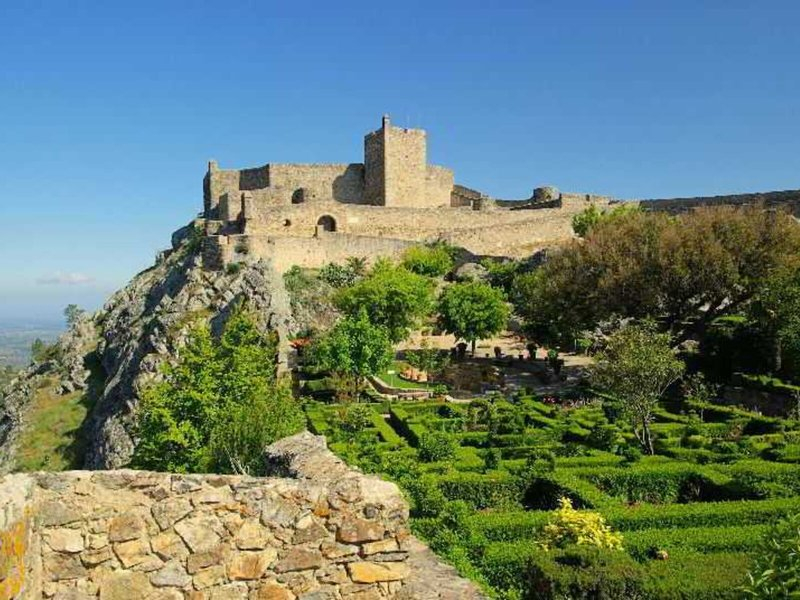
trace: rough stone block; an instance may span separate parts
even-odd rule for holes
[[[143,573],[126,571],[119,571],[110,574],[104,578],[100,584],[100,600],[131,600],[141,598],[147,598],[152,588],[147,576]]]
[[[220,543],[220,536],[219,532],[223,529],[221,522],[214,515],[201,515],[182,520],[175,525],[175,529],[180,536],[192,552],[204,552],[212,550]]]
[[[359,543],[382,540],[385,533],[385,527],[382,522],[356,518],[351,518],[344,521],[339,527],[337,533],[337,537],[340,541],[348,543]]]
[[[142,519],[138,514],[129,513],[112,518],[108,527],[108,539],[112,542],[123,542],[140,538],[146,534],[146,525]]]
[[[58,528],[44,532],[43,537],[51,549],[57,552],[76,553],[81,552],[84,548],[84,542],[82,534],[80,530],[64,528]]]
[[[192,583],[192,577],[187,574],[185,569],[179,561],[173,560],[164,565],[161,569],[150,575],[150,581],[154,586],[161,587],[185,587]]]
[[[318,550],[312,550],[297,548],[293,548],[275,565],[275,571],[279,573],[294,571],[299,571],[321,567],[323,563],[323,558],[321,554]]]
[[[269,567],[275,560],[277,556],[277,550],[271,548],[258,552],[244,552],[233,554],[228,566],[228,575],[231,580],[251,580],[260,579],[266,572]]]
[[[347,564],[348,572],[353,582],[360,583],[372,583],[390,581],[399,581],[405,578],[409,572],[409,568],[406,563],[394,562],[379,563],[369,562],[353,562]]]

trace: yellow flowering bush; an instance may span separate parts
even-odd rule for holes
[[[622,534],[612,531],[600,514],[589,511],[581,511],[574,509],[569,498],[563,497],[559,500],[559,507],[554,513],[547,525],[543,529],[542,534],[537,542],[539,546],[546,550],[563,547],[572,544],[592,546],[611,549],[622,549]]]

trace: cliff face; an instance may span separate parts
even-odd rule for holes
[[[118,468],[128,462],[134,447],[132,434],[133,416],[143,387],[160,376],[160,366],[178,352],[193,324],[200,319],[210,321],[213,330],[218,331],[237,302],[244,299],[257,316],[261,328],[277,330],[284,345],[289,330],[293,328],[289,302],[282,279],[267,261],[259,261],[241,265],[238,269],[223,271],[204,270],[200,254],[189,235],[173,236],[173,251],[163,254],[153,267],[135,276],[126,287],[115,293],[95,316],[80,318],[60,339],[53,360],[34,365],[25,371],[10,385],[0,410],[0,472],[13,469],[14,450],[37,388],[45,378],[56,381],[56,390],[67,392],[86,387],[91,373],[85,366],[87,358],[94,359],[103,372],[92,410],[84,429],[88,440],[85,467],[95,469]]]

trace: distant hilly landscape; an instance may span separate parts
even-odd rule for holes
[[[48,343],[53,342],[65,328],[63,320],[53,319],[0,319],[0,366],[8,365],[16,367],[25,366],[31,359],[31,345],[37,338]]]

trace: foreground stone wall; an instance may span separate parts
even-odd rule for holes
[[[437,560],[408,533],[408,507],[395,485],[351,470],[325,448],[324,439],[305,433],[282,440],[268,449],[266,460],[278,478],[206,475],[182,475],[124,470],[7,475],[0,483],[0,498],[3,508],[3,541],[9,533],[17,540],[10,568],[4,569],[0,598],[116,599],[290,599],[480,598],[475,588]]]
[[[34,526],[32,506],[34,483],[33,478],[23,475],[0,480],[0,600],[21,597],[39,597],[41,593],[41,568],[39,538],[34,533]]]

